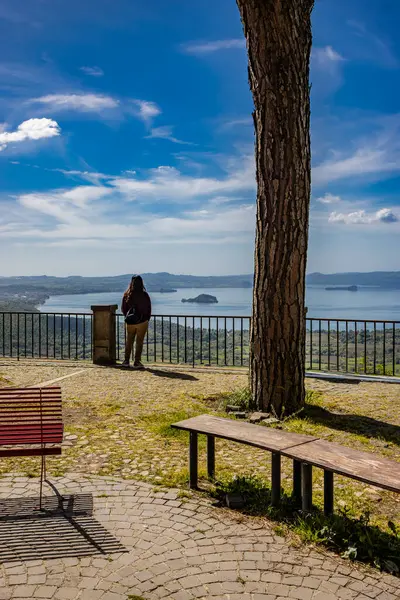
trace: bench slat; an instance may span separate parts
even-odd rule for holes
[[[292,446],[304,444],[319,439],[314,437],[305,435],[292,433],[242,422],[238,422],[233,420],[209,415],[201,415],[173,424],[173,428],[196,432],[202,434],[207,434],[271,451],[281,451]]]
[[[31,456],[38,456],[47,455],[45,456],[61,455],[62,451],[61,447],[32,448],[28,448],[20,448],[4,449],[0,448],[0,458],[20,457]]]
[[[0,456],[41,456],[43,452],[51,454],[60,454],[62,449],[54,447],[50,449],[41,447],[48,444],[57,445],[62,444],[63,434],[61,388],[58,386],[49,388],[6,388],[0,390]],[[20,448],[24,446],[40,445],[40,448]],[[19,448],[11,448],[11,446],[19,446]],[[1,450],[2,446],[7,448]]]
[[[351,478],[395,492],[400,492],[400,463],[366,452],[356,450],[323,440],[316,440],[304,445],[283,450],[282,454],[289,457]]]

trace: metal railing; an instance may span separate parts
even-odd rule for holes
[[[400,376],[400,322],[393,321],[328,319],[306,318],[306,369],[311,370],[380,375]],[[145,343],[143,359],[149,362],[160,362],[176,364],[204,365],[236,367],[249,365],[249,343],[250,317],[234,316],[210,316],[154,315],[151,321]],[[0,313],[0,356],[9,357],[68,359],[92,359],[92,314],[76,313]],[[126,338],[124,319],[119,313],[116,317],[116,339],[117,359],[123,359]]]
[[[92,359],[92,314],[74,313],[26,313],[9,312],[0,314],[0,355],[4,357],[27,358],[82,359]]]
[[[156,315],[152,317],[145,343],[144,353],[147,361],[152,362],[184,363],[194,365],[198,364],[228,366],[247,366],[249,362],[249,339],[250,317],[233,316],[208,316],[194,315],[186,316],[178,315],[160,316]],[[123,358],[125,345],[125,327],[123,315],[116,315],[117,323],[117,359]]]
[[[307,325],[306,360],[308,369],[312,370],[392,376],[400,376],[400,322],[391,321],[333,319],[322,319],[308,318]]]

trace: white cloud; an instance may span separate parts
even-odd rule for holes
[[[325,195],[316,199],[316,201],[321,203],[324,204],[330,204],[337,203],[341,202],[341,197],[339,196],[334,195],[330,193],[326,193]]]
[[[98,77],[104,76],[104,72],[100,67],[96,66],[91,67],[89,66],[83,66],[79,69],[89,76]]]
[[[314,185],[320,185],[347,178],[370,174],[375,174],[395,172],[400,170],[400,158],[396,152],[391,152],[391,148],[382,148],[374,149],[366,147],[357,149],[353,154],[344,158],[341,157],[328,160],[312,168],[312,180]]]
[[[184,175],[172,167],[160,167],[149,171],[140,180],[134,172],[116,177],[103,175],[104,184],[75,186],[71,188],[23,194],[14,199],[14,207],[9,211],[3,225],[2,237],[46,243],[61,243],[65,240],[76,240],[78,245],[89,239],[106,240],[115,245],[126,239],[138,240],[142,243],[155,240],[159,243],[178,244],[211,241],[215,243],[251,243],[255,226],[255,190],[254,161],[249,158],[241,159],[242,169],[229,165],[230,170],[221,177],[193,177]],[[182,205],[166,215],[161,202]],[[85,172],[73,171],[77,176]]]
[[[222,50],[231,49],[241,49],[246,47],[246,42],[244,38],[240,38],[238,39],[230,39],[200,42],[195,43],[191,42],[183,45],[182,48],[185,53],[196,55],[203,55],[208,54]]]
[[[112,193],[110,188],[103,186],[79,186],[66,190],[56,190],[48,192],[23,194],[18,199],[19,204],[30,211],[36,211],[53,218],[59,222],[64,224],[77,225],[85,223],[94,211],[98,214],[100,211],[93,203],[98,201]],[[47,234],[55,229],[46,227],[41,232]]]
[[[340,62],[346,60],[341,55],[330,46],[329,45],[324,47],[317,47],[312,50],[312,56],[319,65],[325,66],[330,63]]]
[[[28,140],[37,140],[45,138],[49,138],[59,136],[61,132],[59,125],[56,121],[46,118],[33,118],[21,123],[15,131],[2,131],[0,134],[0,151],[4,149],[9,143],[22,142]]]
[[[151,139],[165,139],[174,143],[185,145],[192,145],[194,143],[181,140],[173,136],[173,126],[159,126],[161,127],[152,128],[149,135],[145,136],[146,138]]]
[[[161,109],[155,102],[139,100],[135,99],[133,102],[136,108],[135,113],[141,120],[147,124],[150,124],[153,119],[161,114]]]
[[[43,96],[32,100],[32,102],[44,105],[54,111],[60,111],[64,110],[73,111],[92,112],[99,112],[104,110],[117,108],[120,104],[118,100],[106,95],[90,94],[50,94],[52,95]]]
[[[345,59],[335,50],[329,45],[324,47],[317,47],[313,48],[311,56],[311,78],[313,89],[313,94],[314,98],[320,97],[324,98],[335,92],[343,83],[342,69]]]
[[[140,179],[136,177],[118,177],[111,179],[109,183],[125,195],[128,200],[153,201],[167,200],[171,202],[187,202],[196,198],[217,196],[229,194],[236,194],[245,191],[254,191],[256,186],[254,170],[254,162],[252,157],[244,157],[240,169],[235,164],[227,176],[219,178],[213,177],[194,177],[184,175],[175,168],[163,166],[150,170],[146,179]]]
[[[242,118],[233,119],[225,121],[220,127],[220,130],[235,129],[233,128],[244,126],[251,126],[253,125],[253,121],[250,115]]]
[[[103,180],[108,179],[108,176],[102,173],[88,171],[72,170],[63,169],[57,168],[52,169],[45,169],[54,172],[58,172],[68,177],[83,179],[92,183],[97,184]]]
[[[384,223],[388,224],[397,222],[400,220],[398,216],[394,213],[392,209],[384,208],[372,213],[368,213],[364,210],[355,211],[350,213],[342,213],[332,212],[329,217],[329,222],[336,223],[343,223],[347,225],[363,225],[377,223]]]

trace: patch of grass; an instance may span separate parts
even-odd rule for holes
[[[179,490],[177,494],[177,497],[180,499],[188,499],[192,498],[192,493],[184,490]]]
[[[167,439],[179,441],[183,443],[187,443],[188,437],[188,432],[183,430],[177,429],[170,426],[174,423],[185,420],[203,413],[205,409],[201,410],[186,410],[174,411],[157,414],[153,414],[145,415],[140,418],[140,425],[144,427],[147,431]],[[199,435],[199,446],[205,445],[205,436]]]
[[[231,392],[218,395],[214,397],[210,397],[205,399],[207,403],[212,405],[215,410],[225,412],[227,405],[233,405],[238,407],[240,411],[247,411],[253,410],[253,406],[251,392],[248,386],[239,388]]]
[[[281,523],[276,531],[279,536],[285,532],[285,527],[299,536],[302,541],[315,544],[321,545],[339,554],[344,558],[369,564],[379,569],[400,576],[400,526],[389,520],[386,531],[376,526],[371,524],[369,512],[365,512],[357,517],[350,516],[350,511],[342,508],[337,514],[327,517],[317,509],[307,515],[299,510],[293,498],[287,494],[283,494],[280,506],[275,508],[270,505],[271,491],[260,477],[253,475],[245,477],[234,477],[228,480],[217,482],[212,495],[222,501],[227,493],[238,494],[242,495],[246,504],[244,510],[245,514],[266,516]]]
[[[11,386],[12,384],[12,382],[1,374],[0,375],[0,385],[1,387],[6,386]]]
[[[130,594],[127,596],[127,600],[147,600],[144,597],[136,595],[130,595]]]

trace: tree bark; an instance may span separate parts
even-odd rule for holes
[[[256,137],[257,208],[254,287],[250,361],[251,385],[255,405],[280,417],[290,415],[304,405],[304,393],[306,314],[304,303],[310,193],[310,134],[309,64],[311,45],[311,16],[314,0],[237,0],[246,37],[249,59],[249,79],[255,107],[253,114]]]

